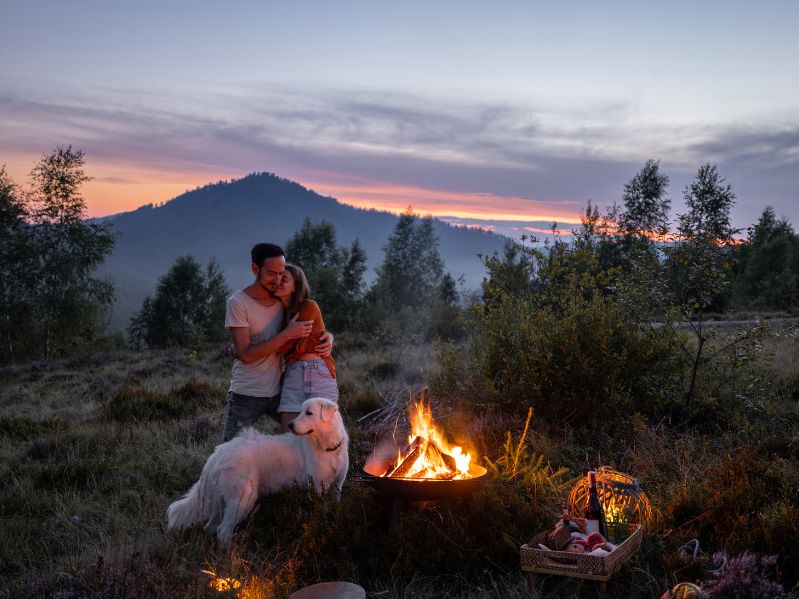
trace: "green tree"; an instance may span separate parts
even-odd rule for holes
[[[491,306],[495,297],[501,294],[518,295],[532,290],[537,261],[532,259],[530,255],[538,257],[532,250],[527,250],[525,245],[528,239],[525,235],[520,243],[509,241],[505,244],[502,255],[497,253],[489,257],[480,256],[487,268],[487,273],[482,282],[483,302],[486,307]]]
[[[735,282],[735,297],[737,305],[760,309],[789,309],[799,305],[799,240],[786,218],[778,219],[772,207],[766,207],[757,223],[748,229],[748,235],[746,242],[737,247],[738,255],[738,275]]]
[[[377,270],[376,280],[368,295],[368,327],[373,330],[381,330],[390,335],[399,333],[429,337],[439,335],[450,337],[455,336],[459,326],[451,326],[456,318],[458,298],[454,278],[445,274],[443,262],[438,251],[438,239],[435,233],[431,217],[420,218],[409,209],[399,219],[384,248],[384,261]]]
[[[0,260],[5,267],[1,293],[4,313],[4,357],[10,359],[15,356],[48,356],[65,351],[95,338],[103,332],[109,309],[114,300],[114,286],[109,280],[94,278],[93,273],[112,251],[115,241],[109,225],[84,220],[87,207],[79,189],[91,178],[85,173],[84,153],[70,147],[58,147],[50,154],[43,157],[31,171],[29,191],[21,193],[3,171],[0,214],[4,234]]]
[[[385,310],[398,311],[405,307],[414,308],[431,304],[438,295],[444,273],[443,262],[438,251],[438,240],[433,228],[432,217],[418,218],[409,208],[400,218],[392,234],[384,247],[384,261],[377,271],[375,290],[379,303]]]
[[[687,212],[678,217],[679,231],[682,237],[689,240],[706,239],[722,244],[731,241],[736,231],[731,224],[730,211],[736,199],[731,187],[719,174],[716,166],[708,163],[700,167],[695,178],[685,189],[684,196]]]
[[[670,285],[670,305],[674,308],[666,313],[666,322],[679,342],[688,361],[689,375],[684,390],[686,405],[690,405],[696,393],[698,376],[701,369],[729,345],[708,356],[706,349],[712,334],[705,325],[707,314],[723,307],[724,294],[730,284],[731,277],[733,229],[730,214],[735,198],[731,188],[719,175],[714,165],[706,164],[700,167],[695,178],[685,189],[684,196],[687,212],[678,216],[678,237],[673,246],[667,250],[666,266]],[[687,342],[676,330],[682,323],[686,324],[693,337],[693,342]],[[733,344],[742,341],[744,337],[733,340]]]
[[[366,255],[357,238],[349,248],[338,245],[334,226],[326,220],[314,225],[307,217],[302,226],[286,244],[286,252],[288,261],[302,267],[310,283],[312,296],[321,305],[327,327],[335,331],[345,330],[351,328],[362,305],[364,293],[364,276],[366,269]]]
[[[637,174],[625,184],[623,195],[623,209],[619,218],[619,223],[622,234],[648,241],[655,237],[662,237],[668,234],[670,201],[666,195],[669,180],[667,176],[660,173],[658,161],[649,159]]]
[[[26,205],[21,196],[21,191],[7,173],[4,165],[0,170],[0,313],[3,317],[0,321],[0,330],[2,334],[2,349],[0,355],[6,360],[13,360],[16,355],[26,353],[26,342],[33,346],[32,338],[20,335],[22,329],[32,321],[31,306],[32,292],[36,275],[35,260],[36,252],[32,245],[32,238],[27,220],[28,216]]]
[[[145,299],[139,312],[132,317],[128,332],[131,342],[138,347],[161,348],[171,346],[192,346],[227,339],[224,324],[226,301],[230,293],[218,264],[211,258],[204,272],[199,263],[190,255],[177,258],[169,271],[159,279],[155,295]]]

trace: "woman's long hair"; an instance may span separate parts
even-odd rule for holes
[[[284,328],[288,323],[299,311],[302,304],[309,298],[310,292],[310,287],[305,274],[301,268],[295,265],[287,264],[286,271],[293,277],[295,289],[289,298],[289,302],[285,309],[284,318]]]

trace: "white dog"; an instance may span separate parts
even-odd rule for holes
[[[251,428],[242,430],[235,438],[218,446],[206,462],[199,479],[183,498],[171,504],[167,510],[168,528],[182,529],[206,520],[205,533],[211,535],[215,532],[219,540],[227,544],[231,538],[235,526],[247,516],[260,496],[291,487],[295,483],[307,488],[311,483],[319,493],[328,488],[338,500],[348,468],[348,436],[336,403],[320,398],[311,398],[304,402],[300,413],[289,425],[291,433],[270,436],[264,435]]]

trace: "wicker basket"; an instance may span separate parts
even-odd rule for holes
[[[598,498],[607,511],[605,516],[609,516],[607,509],[611,506],[622,509],[626,514],[625,521],[641,524],[646,528],[656,521],[656,512],[652,507],[646,494],[641,488],[638,480],[627,474],[616,471],[606,466],[601,466],[597,471],[596,482]],[[589,501],[588,477],[583,477],[572,489],[569,496],[569,504],[572,514],[580,514]]]
[[[634,524],[629,524],[629,535],[625,540],[606,556],[594,556],[563,551],[546,551],[536,547],[530,547],[526,544],[520,547],[521,569],[527,572],[568,576],[583,578],[601,581],[606,581],[628,561],[637,552],[640,547],[643,535],[642,525]]]

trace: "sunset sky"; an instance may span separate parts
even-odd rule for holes
[[[588,198],[603,207],[620,200],[623,184],[650,158],[661,159],[661,170],[671,178],[672,215],[682,211],[682,190],[702,163],[715,162],[739,198],[732,215],[736,226],[747,227],[768,204],[799,227],[799,3],[794,1],[484,2],[459,1],[349,2],[62,2],[4,2],[0,32],[0,161],[18,181],[24,181],[35,160],[58,145],[72,145],[86,152],[88,171],[96,178],[84,188],[90,215],[105,215],[167,200],[196,186],[257,171],[270,171],[350,204],[399,211],[411,204],[416,211],[511,234],[547,230],[554,220],[566,229],[576,222]]]

